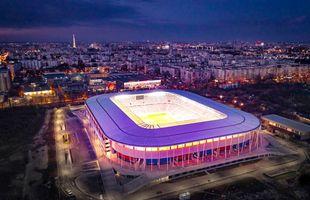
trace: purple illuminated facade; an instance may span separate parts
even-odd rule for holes
[[[179,167],[190,166],[204,166],[220,160],[225,160],[238,159],[240,156],[254,154],[259,150],[262,142],[260,134],[260,121],[254,116],[248,113],[230,107],[190,92],[175,90],[154,90],[152,91],[142,91],[123,93],[114,93],[101,95],[93,97],[87,100],[86,105],[86,115],[89,121],[90,131],[93,143],[99,148],[103,155],[107,157],[116,168],[136,171],[159,170],[164,169],[168,171]],[[221,117],[218,119],[194,121],[196,120],[187,120],[188,123],[180,123],[176,125],[162,127],[158,125],[157,127],[151,126],[142,126],[136,122],[113,101],[113,98],[120,95],[128,95],[130,99],[126,101],[126,104],[138,107],[137,102],[147,108],[149,105],[154,107],[154,102],[159,102],[167,104],[166,108],[172,109],[177,100],[171,99],[175,96],[186,101],[195,102],[201,106],[206,106],[208,110],[220,113]],[[147,95],[151,94],[164,93],[164,95],[155,97],[157,100],[147,100]],[[148,99],[154,98],[150,95]]]

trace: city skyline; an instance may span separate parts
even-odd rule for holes
[[[310,7],[310,2],[302,0],[296,2],[288,1],[234,1],[221,0],[217,1],[139,1],[132,2],[118,1],[80,1],[72,0],[64,2],[60,1],[41,1],[33,0],[25,2],[13,2],[4,0],[3,5],[0,9],[0,42],[65,42],[70,41],[73,33],[77,36],[77,41],[84,42],[111,42],[134,41],[170,41],[191,42],[246,41],[259,40],[281,42],[309,42],[308,35],[310,35],[310,17],[307,11]]]
[[[275,200],[309,200],[310,194],[310,0],[126,0],[1,0],[0,12],[0,199],[47,200],[138,200],[162,199],[169,200],[201,200],[205,199],[222,200]]]

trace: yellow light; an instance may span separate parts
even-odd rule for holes
[[[147,151],[152,151],[152,148],[151,147],[147,147],[146,150]]]
[[[211,143],[213,140],[211,139],[207,139],[207,143]]]
[[[199,144],[198,140],[197,142],[193,142],[193,145],[199,145]]]
[[[192,143],[186,143],[186,147],[188,147],[192,146]]]
[[[225,137],[220,137],[220,140],[225,140],[227,138]]]
[[[207,143],[206,142],[206,140],[202,140],[198,143],[203,144]]]
[[[233,137],[230,135],[226,137],[228,138],[226,139],[231,139]]]
[[[173,149],[177,149],[177,145],[174,145],[169,148]]]
[[[157,151],[159,150],[155,147],[148,147],[147,146],[146,151]]]
[[[125,148],[132,149],[133,149],[133,146],[131,146],[125,145]]]
[[[170,150],[170,147],[166,147],[168,146],[164,147],[159,147],[159,151],[163,151]]]
[[[180,144],[179,146],[178,144],[178,148],[182,148],[186,146],[184,144]]]
[[[269,122],[269,124],[275,126],[276,124],[272,122]]]
[[[144,147],[135,147],[135,150],[142,151],[146,150],[145,149]]]
[[[214,138],[213,141],[219,141],[219,138]]]

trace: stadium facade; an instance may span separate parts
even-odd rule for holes
[[[227,106],[196,94],[185,91],[175,90],[149,90],[147,91],[138,91],[134,92],[105,94],[92,97],[86,101],[86,115],[89,121],[90,133],[93,143],[96,147],[110,162],[116,169],[126,173],[140,171],[151,171],[162,170],[169,171],[190,166],[204,167],[219,161],[232,160],[237,159],[245,155],[254,155],[260,148],[262,141],[260,134],[260,121],[254,116],[248,113]]]

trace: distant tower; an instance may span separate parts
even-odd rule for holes
[[[73,33],[73,39],[72,37],[73,41],[72,46],[74,48],[76,48],[76,46],[75,35]]]

